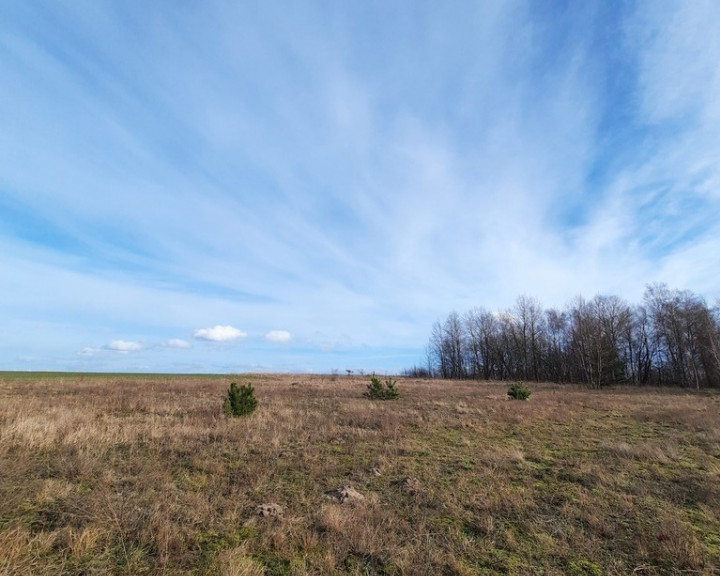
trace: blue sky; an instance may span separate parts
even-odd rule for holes
[[[509,308],[520,293],[535,296],[546,306],[562,306],[575,295],[616,294],[637,303],[647,283],[658,281],[704,294],[711,302],[720,295],[720,6],[716,1],[592,2],[493,1],[470,3],[404,2],[73,2],[2,2],[0,10],[0,369],[202,372],[371,370],[394,371],[421,362],[432,323],[452,310]]]

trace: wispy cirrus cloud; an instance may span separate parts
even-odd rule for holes
[[[265,336],[265,340],[276,343],[284,343],[289,342],[292,338],[291,333],[285,330],[270,330]]]
[[[94,356],[101,352],[102,352],[102,348],[90,347],[85,347],[80,350],[76,352],[78,356],[90,357]]]
[[[176,338],[168,339],[164,344],[164,346],[169,348],[186,349],[191,348],[191,344],[185,340]]]
[[[636,300],[647,281],[663,281],[717,296],[720,195],[720,78],[716,2],[667,0],[630,6],[614,2],[549,3],[540,8],[526,0],[460,6],[419,2],[408,10],[381,3],[363,9],[348,3],[320,10],[311,3],[280,9],[269,3],[252,12],[227,4],[210,4],[200,13],[188,5],[147,19],[136,5],[0,3],[0,84],[14,87],[0,94],[0,275],[3,279],[0,313],[8,327],[0,336],[0,363],[31,355],[62,367],[63,353],[83,367],[117,369],[141,359],[155,366],[197,370],[252,365],[328,369],[345,358],[377,358],[376,370],[407,363],[407,349],[421,354],[432,322],[449,311],[479,305],[501,310],[523,292],[560,307],[571,295],[605,292]],[[184,346],[177,334],[190,340],[220,343],[247,339],[247,346]],[[107,340],[107,334],[134,334],[123,346],[86,347]],[[208,318],[242,318],[244,331],[224,325],[206,327]],[[121,349],[135,342],[141,350]]]

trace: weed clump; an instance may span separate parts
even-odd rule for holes
[[[234,417],[250,415],[257,407],[258,403],[254,389],[251,384],[243,385],[239,388],[235,382],[231,382],[223,406],[223,412],[228,416]]]
[[[390,378],[387,379],[384,383],[373,373],[370,378],[370,382],[367,386],[367,392],[363,395],[372,400],[391,400],[399,398],[400,395],[395,381]]]
[[[507,394],[510,399],[519,400],[527,400],[531,394],[530,390],[524,386],[523,382],[514,382],[510,387]]]

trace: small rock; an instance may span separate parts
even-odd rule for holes
[[[283,510],[278,504],[272,503],[269,503],[260,505],[255,508],[255,512],[258,516],[265,517],[281,517],[283,514]]]
[[[358,481],[358,482],[362,482],[366,480],[368,476],[373,476],[378,477],[382,475],[381,471],[377,468],[373,467],[368,469],[358,470],[356,469],[349,473],[349,477]]]
[[[333,500],[341,504],[348,502],[352,503],[358,501],[364,500],[364,496],[356,490],[350,486],[344,486],[325,493],[325,498]]]
[[[412,495],[421,493],[423,490],[422,484],[418,478],[412,477],[407,477],[398,482],[400,489],[407,494],[411,494]]]

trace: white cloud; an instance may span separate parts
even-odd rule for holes
[[[717,54],[720,47],[720,39],[716,31],[716,23],[720,14],[720,5],[711,1],[701,1],[690,3],[673,0],[655,2],[650,10],[641,9],[629,20],[628,35],[639,50],[639,84],[642,89],[641,102],[648,121],[657,123],[689,114],[705,122],[720,118],[720,106],[715,96],[720,86],[720,71],[717,66]]]
[[[165,347],[174,348],[186,349],[191,347],[190,343],[184,340],[175,338],[166,341],[164,345]]]
[[[209,341],[219,342],[235,340],[241,338],[245,338],[248,334],[229,325],[224,326],[220,325],[217,325],[212,328],[205,328],[196,330],[193,334],[194,338]]]
[[[76,355],[89,357],[94,356],[100,352],[101,351],[99,348],[89,347],[84,347],[84,348],[78,351]]]
[[[127,341],[119,340],[114,340],[106,347],[110,350],[125,353],[142,349],[142,344],[138,342]]]
[[[264,336],[267,341],[279,343],[289,342],[293,338],[290,332],[283,330],[272,330]]]

